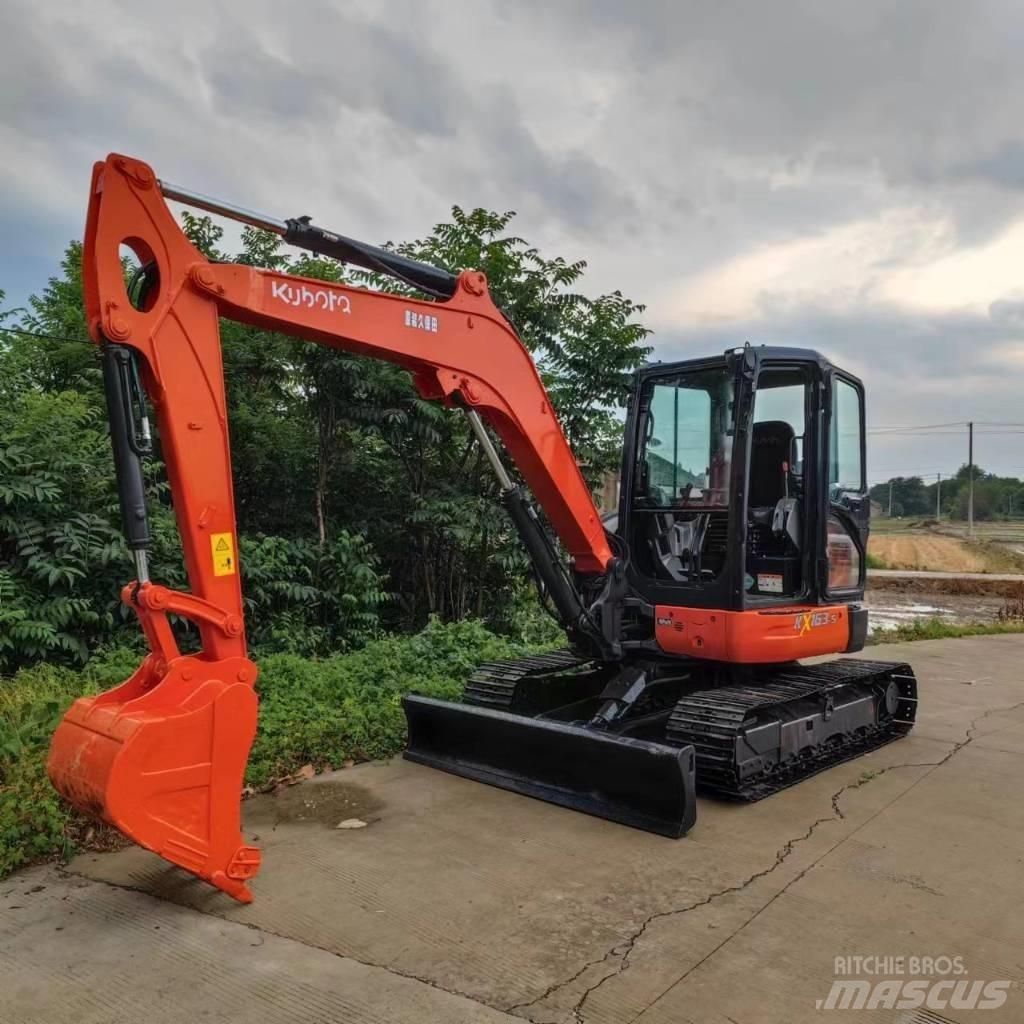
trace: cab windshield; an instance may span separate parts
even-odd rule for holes
[[[734,382],[732,371],[724,366],[681,373],[672,377],[651,379],[645,386],[642,401],[647,410],[639,454],[637,503],[647,508],[690,509],[726,507],[729,502],[729,484],[733,437]]]

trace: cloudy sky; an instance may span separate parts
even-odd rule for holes
[[[518,232],[551,254],[587,259],[589,290],[619,289],[644,304],[660,359],[700,355],[747,341],[815,346],[868,382],[870,427],[977,421],[996,425],[1024,421],[1024,7],[1014,0],[949,3],[860,0],[696,3],[682,0],[518,2],[207,2],[147,3],[5,0],[0,11],[0,122],[6,158],[0,163],[0,287],[17,300],[42,286],[67,240],[81,235],[90,165],[112,149],[144,158],[168,179],[283,217],[310,212],[319,223],[373,242],[421,235],[455,203],[518,211]],[[951,472],[966,458],[966,436],[957,430],[946,435],[873,434],[869,475]],[[1024,476],[1024,435],[978,426],[977,459],[986,468]]]

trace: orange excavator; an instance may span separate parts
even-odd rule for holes
[[[138,616],[151,651],[127,682],[72,705],[53,737],[48,767],[53,784],[74,806],[117,827],[124,835],[244,902],[261,857],[240,835],[240,799],[245,765],[257,725],[256,665],[247,657],[218,318],[224,317],[396,364],[410,372],[420,395],[462,411],[499,480],[505,508],[532,561],[542,597],[565,629],[569,647],[549,654],[483,665],[470,678],[461,704],[407,696],[408,759],[664,835],[680,836],[694,824],[696,789],[731,799],[754,800],[909,732],[917,709],[916,681],[907,665],[843,658],[802,666],[799,658],[861,650],[868,628],[863,596],[868,525],[863,387],[812,350],[745,346],[715,357],[647,365],[637,372],[625,423],[619,511],[601,519],[529,353],[491,298],[482,272],[452,273],[322,229],[305,217],[280,221],[168,184],[137,159],[113,154],[93,169],[82,269],[89,331],[100,349],[123,523],[137,572],[121,598]],[[174,200],[276,233],[293,245],[401,280],[423,298],[389,294],[207,259],[185,237],[165,201]],[[154,411],[191,589],[182,593],[150,580],[142,460],[151,449],[148,406]],[[200,650],[180,652],[169,616],[196,624]],[[141,279],[126,287],[121,246],[139,258]],[[506,470],[492,431],[519,471],[521,484]]]

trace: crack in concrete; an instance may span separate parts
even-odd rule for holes
[[[991,714],[1008,713],[1024,707],[1024,701],[1002,708],[991,708],[972,719],[965,733],[965,738],[955,743],[943,757],[933,762],[907,762],[889,766],[876,772],[866,773],[855,782],[843,786],[832,796],[831,802],[836,816],[828,820],[844,820],[845,816],[837,803],[846,792],[857,789],[876,778],[893,770],[912,767],[925,767],[932,770],[925,773],[906,790],[895,797],[867,820],[872,820],[894,803],[936,769],[944,765],[960,751],[973,742],[976,726]],[[746,928],[849,837],[840,840],[804,868],[700,960],[695,963],[670,985],[653,999],[626,1024],[634,1024],[645,1012],[723,948],[737,935]],[[586,992],[573,1009],[573,1024],[583,1024],[582,1006],[591,992]]]
[[[554,983],[538,996],[530,1001],[513,1005],[506,1010],[511,1013],[534,1006],[577,980],[590,969],[601,965],[617,957],[618,961],[616,968],[588,987],[570,1011],[574,1022],[582,1022],[581,1012],[583,1004],[589,996],[607,981],[628,969],[630,956],[636,944],[654,922],[670,917],[685,914],[708,905],[721,897],[741,892],[755,882],[775,871],[792,853],[797,844],[808,839],[821,824],[835,819],[834,815],[816,819],[807,829],[804,834],[790,839],[776,852],[775,859],[771,865],[752,874],[742,881],[719,889],[698,900],[683,906],[652,913],[632,933],[601,956],[588,961],[570,977]]]
[[[198,907],[175,903],[177,906],[246,927],[263,935],[271,935],[410,980],[498,1012],[513,1013],[535,1006],[579,979],[589,970],[618,958],[615,968],[586,989],[570,1010],[572,1024],[584,1024],[583,1008],[588,998],[609,980],[629,969],[631,956],[637,944],[651,925],[666,918],[680,916],[708,905],[721,897],[738,893],[778,869],[792,853],[797,845],[808,840],[821,825],[846,818],[838,803],[842,796],[893,770],[914,767],[938,768],[975,739],[973,734],[978,724],[991,714],[1008,713],[1024,706],[1024,701],[1008,707],[989,709],[972,720],[963,740],[958,742],[939,761],[902,763],[864,774],[861,778],[840,788],[831,797],[832,814],[815,820],[802,834],[788,840],[779,848],[771,865],[752,874],[741,882],[727,886],[685,906],[652,913],[631,933],[601,956],[588,961],[568,978],[555,982],[533,999],[504,1008],[490,1003],[470,993],[444,986],[432,978],[405,971],[392,965],[364,959],[252,923],[236,921]],[[692,966],[631,1019],[630,1024],[716,953],[759,916],[833,850],[833,846],[801,871],[704,957]],[[159,902],[166,902],[141,886],[98,879],[57,865],[57,872],[65,877],[81,879],[137,893]]]
[[[168,902],[184,910],[189,910],[255,931],[262,936],[269,935],[357,963],[365,967],[379,969],[401,978],[418,982],[450,995],[464,999],[499,1013],[507,1013],[501,1007],[487,1002],[479,997],[457,989],[448,988],[431,978],[402,970],[394,966],[360,958],[350,953],[343,953],[328,947],[254,923],[238,921],[192,905],[165,900],[140,886],[127,883],[112,882],[105,879],[98,879],[56,864],[58,874],[66,878],[76,878],[143,895],[157,902]]]
[[[671,917],[680,916],[701,908],[722,897],[740,892],[778,869],[792,853],[797,844],[807,841],[820,826],[829,822],[846,820],[839,802],[844,795],[893,770],[919,767],[935,769],[943,765],[974,740],[974,732],[980,722],[992,714],[1012,712],[1024,706],[1024,701],[1008,707],[989,709],[974,718],[966,730],[964,739],[955,743],[945,755],[937,761],[900,763],[872,772],[866,772],[855,782],[845,784],[831,796],[832,814],[815,820],[803,834],[788,840],[776,853],[774,863],[754,873],[742,881],[715,891],[702,899],[683,906],[652,913],[624,940],[617,943],[602,956],[588,961],[570,977],[551,985],[535,999],[508,1007],[507,1012],[512,1013],[535,1006],[578,980],[589,970],[618,958],[615,968],[586,988],[570,1010],[572,1024],[584,1024],[583,1007],[587,1000],[608,981],[629,969],[631,956],[638,942],[653,923]],[[833,850],[834,845],[802,870],[704,957],[696,963],[631,1019],[630,1024],[674,987],[705,962],[752,922]]]

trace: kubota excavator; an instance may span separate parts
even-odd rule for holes
[[[754,800],[909,732],[916,714],[916,682],[908,665],[843,658],[802,667],[797,659],[862,649],[868,625],[863,596],[869,505],[866,489],[863,386],[811,350],[745,346],[716,357],[649,365],[637,372],[626,421],[618,514],[602,522],[527,349],[489,296],[484,274],[468,269],[456,275],[318,228],[307,217],[278,221],[160,181],[145,163],[114,154],[94,167],[82,259],[89,331],[100,349],[124,528],[137,573],[121,597],[140,619],[151,651],[126,683],[73,704],[55,733],[47,766],[54,785],[72,804],[238,899],[248,902],[261,855],[240,836],[240,792],[257,720],[256,668],[246,651],[218,318],[225,317],[397,364],[410,372],[421,395],[463,411],[501,485],[503,505],[528,551],[544,598],[564,626],[570,647],[557,653],[484,665],[471,677],[460,705],[410,694],[405,700],[409,759],[668,836],[680,836],[695,822],[695,787],[729,798]],[[188,240],[165,203],[169,198],[279,234],[294,246],[398,278],[427,298],[382,293],[245,266],[208,261]],[[178,592],[150,580],[146,551],[150,542],[141,461],[150,448],[146,398],[154,408],[192,591]],[[524,488],[506,471],[487,426],[498,436],[568,556],[564,561]],[[179,616],[197,625],[202,649],[181,654],[168,616]],[[143,280],[128,294],[120,254],[123,244],[139,257]]]

